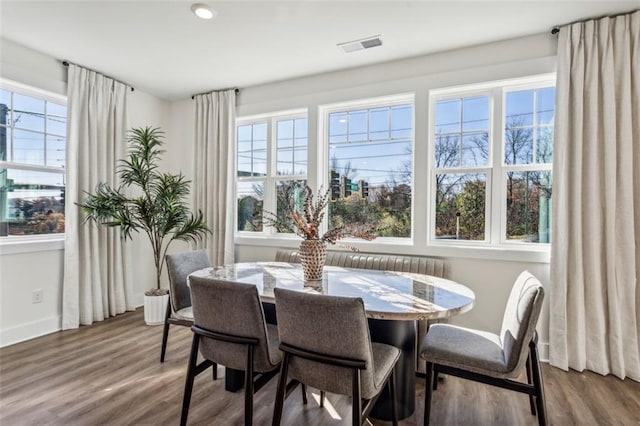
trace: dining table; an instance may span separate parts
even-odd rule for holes
[[[473,291],[464,285],[444,278],[414,273],[324,266],[322,280],[305,282],[301,264],[280,262],[248,262],[207,268],[196,271],[190,275],[233,282],[252,284],[256,286],[263,305],[267,322],[277,324],[274,289],[279,288],[336,296],[362,298],[369,324],[371,341],[393,345],[401,350],[401,356],[395,368],[396,392],[398,418],[403,419],[412,415],[415,410],[416,360],[416,321],[448,318],[472,310],[475,298]],[[391,420],[391,403],[387,388],[385,389],[370,414],[374,419]],[[225,389],[232,391],[238,391],[243,385],[243,372],[226,368],[225,374]]]

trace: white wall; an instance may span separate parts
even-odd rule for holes
[[[0,347],[58,330],[61,326],[62,289],[64,246],[62,241],[50,241],[43,243],[30,243],[6,245],[0,245]],[[66,94],[66,70],[57,59],[25,47],[5,39],[0,39],[0,75],[4,78],[59,94]],[[166,130],[169,123],[170,103],[143,92],[136,90],[128,94],[128,127],[143,126],[160,126]],[[131,244],[134,257],[134,279],[136,304],[141,305],[144,291],[155,286],[155,272],[147,241],[137,236]],[[43,289],[43,303],[31,304],[31,297],[34,289]]]
[[[318,143],[314,140],[319,123],[318,107],[322,105],[404,93],[415,93],[415,182],[426,182],[426,167],[420,167],[420,158],[427,158],[428,108],[428,92],[433,89],[550,73],[555,71],[556,39],[547,34],[533,36],[371,66],[330,73],[243,89],[239,95],[238,117],[306,107],[309,113],[310,148]],[[451,278],[470,287],[477,294],[474,310],[452,319],[453,323],[499,332],[505,303],[512,284],[521,271],[528,270],[537,276],[548,288],[549,278],[549,252],[515,252],[495,250],[470,250],[436,247],[426,244],[427,226],[423,217],[414,217],[414,245],[373,246],[373,251],[393,253],[418,254],[445,257],[451,266]],[[297,242],[269,242],[264,239],[236,238],[236,261],[273,260],[274,246],[293,247]],[[545,304],[539,326],[541,354],[546,359],[548,336],[548,308]],[[319,169],[311,164],[309,180],[312,185],[317,183],[321,176],[313,174],[312,170]],[[414,207],[419,211],[426,211],[426,204]],[[362,250],[370,250],[363,243]]]
[[[410,92],[416,93],[416,141],[427,141],[428,93],[430,89],[553,72],[555,68],[555,39],[546,34],[534,36],[415,58],[242,89],[238,101],[238,116],[301,108],[308,108],[311,145],[318,125],[317,115],[318,105]],[[0,346],[59,329],[61,310],[62,248],[37,252],[8,254],[0,247]],[[389,252],[445,256],[452,266],[452,278],[469,286],[476,292],[476,305],[472,311],[454,319],[456,323],[497,331],[500,326],[500,319],[510,286],[520,270],[528,269],[548,285],[549,279],[548,256],[506,253],[502,255],[467,252],[462,258],[455,250],[443,250],[427,246],[422,235],[426,235],[426,225],[420,225],[420,218],[416,218],[416,243],[412,246],[395,246],[388,248]],[[191,180],[194,126],[194,102],[190,99],[169,103],[137,90],[130,94],[129,113],[129,126],[159,125],[168,133],[164,166],[171,172],[182,171]],[[65,71],[55,59],[2,39],[0,70],[3,77],[60,93],[65,93]],[[136,295],[140,298],[144,289],[153,287],[154,272],[146,241],[139,238],[133,242],[136,259]],[[236,257],[237,261],[268,260],[273,258],[273,248],[284,244],[259,242],[244,239],[236,241]],[[31,305],[31,290],[43,287],[45,296],[43,304]],[[548,316],[546,307],[539,327],[543,344],[547,341]],[[426,158],[426,147],[416,143],[415,158]],[[319,177],[310,175],[310,181]],[[172,251],[183,249],[176,246]]]

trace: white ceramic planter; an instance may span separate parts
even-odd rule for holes
[[[160,296],[144,296],[144,313],[145,323],[148,325],[159,325],[163,324],[166,315],[166,311],[169,295],[168,294]]]

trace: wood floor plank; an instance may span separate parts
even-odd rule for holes
[[[188,355],[192,334],[187,327],[171,326],[166,363],[160,364],[159,357],[162,327],[149,327],[144,324],[142,310],[115,317],[88,327],[56,333],[0,349],[0,425],[177,425],[179,421]],[[549,423],[553,425],[640,425],[640,383],[589,373],[565,372],[544,364],[543,368]],[[432,425],[537,425],[537,419],[529,413],[528,396],[447,376],[433,396]],[[196,377],[189,418],[189,425],[239,425],[243,423],[243,393],[224,392],[224,368],[218,368],[218,381],[213,381],[210,370]],[[342,425],[350,423],[350,398],[329,394],[324,408],[319,407],[319,393],[311,388],[308,406],[303,406],[299,389],[285,402],[282,425]],[[273,380],[255,396],[254,416],[256,425],[270,425],[277,380]],[[416,391],[416,411],[413,416],[400,422],[404,426],[422,424],[424,389],[424,381],[419,378]],[[389,423],[374,421],[375,426]]]

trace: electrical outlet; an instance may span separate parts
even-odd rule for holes
[[[34,304],[43,302],[43,290],[41,289],[34,289],[32,293],[32,303]]]

